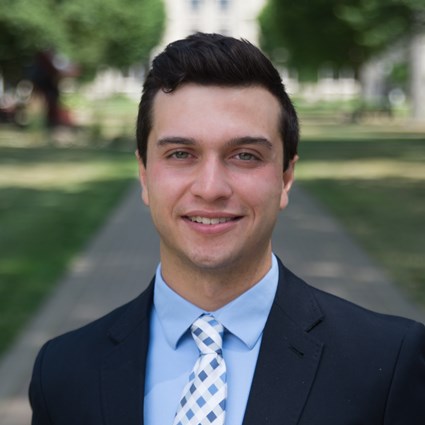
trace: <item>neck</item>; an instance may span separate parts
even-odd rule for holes
[[[188,301],[202,309],[210,312],[215,311],[232,301],[251,288],[263,278],[271,268],[271,251],[261,259],[257,258],[253,261],[248,262],[242,267],[234,267],[223,269],[214,269],[195,267],[192,265],[191,267],[173,264],[169,261],[161,260],[162,277],[173,290]]]

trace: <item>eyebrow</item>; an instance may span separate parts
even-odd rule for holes
[[[157,143],[158,146],[165,146],[173,144],[184,145],[191,146],[196,144],[196,143],[195,139],[181,137],[175,136],[177,137],[165,137],[158,140]]]
[[[248,136],[244,136],[242,137],[238,137],[230,140],[226,143],[230,147],[235,147],[249,145],[256,145],[256,144],[264,146],[270,150],[273,148],[273,144],[267,139],[262,137]],[[195,139],[175,136],[176,137],[166,137],[162,138],[157,141],[157,145],[159,146],[176,145],[193,146],[197,143]]]
[[[243,137],[231,139],[228,143],[229,146],[234,147],[242,146],[247,145],[260,145],[264,146],[270,150],[273,148],[273,144],[267,139],[262,137],[245,136]]]

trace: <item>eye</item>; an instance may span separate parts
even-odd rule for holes
[[[187,159],[192,155],[188,152],[184,151],[174,151],[176,152],[172,152],[169,156],[169,158],[180,159]]]
[[[245,161],[252,161],[259,160],[258,156],[257,156],[252,153],[248,152],[241,152],[237,154],[236,153],[235,157],[240,160]]]

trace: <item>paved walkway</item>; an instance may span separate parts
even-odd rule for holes
[[[146,286],[154,272],[158,259],[158,241],[151,224],[148,210],[142,204],[136,183],[123,201],[60,283],[57,288],[0,363],[0,425],[28,425],[30,421],[30,411],[27,400],[27,390],[33,362],[40,345],[49,338],[76,327],[96,318],[137,295]],[[407,302],[382,271],[376,267],[364,253],[347,235],[337,222],[296,186],[291,195],[290,206],[282,215],[275,232],[274,250],[293,271],[314,285],[377,311],[401,315],[425,322],[425,311],[420,311]]]

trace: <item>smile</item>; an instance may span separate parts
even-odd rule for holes
[[[198,216],[194,216],[196,217],[188,217],[192,222],[201,223],[207,225],[214,225],[228,222],[233,220],[233,218],[229,217],[224,217],[210,218]]]

